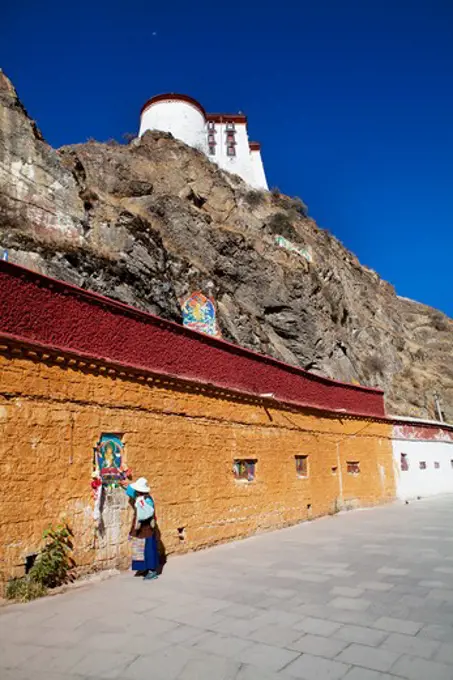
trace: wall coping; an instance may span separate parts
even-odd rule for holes
[[[190,104],[200,112],[206,120],[206,112],[203,106],[195,99],[189,96],[184,94],[172,93],[164,93],[162,94],[156,95],[149,99],[145,103],[142,107],[140,112],[140,116],[142,116],[144,112],[154,104],[163,102],[168,101],[179,101]]]
[[[440,429],[444,429],[453,431],[453,423],[446,423],[448,422],[419,418],[410,416],[388,415],[388,420],[395,424],[400,424],[398,423],[409,425],[419,426],[424,428],[429,427]]]

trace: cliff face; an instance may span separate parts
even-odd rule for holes
[[[0,247],[9,249],[9,260],[180,322],[179,298],[199,288],[215,298],[223,338],[336,379],[384,387],[389,412],[435,418],[434,392],[438,393],[446,419],[453,421],[453,321],[434,309],[397,297],[392,287],[371,270],[361,266],[356,257],[307,217],[298,201],[276,193],[251,191],[238,177],[224,173],[199,152],[162,133],[149,133],[127,145],[91,142],[53,150],[44,140],[22,106],[9,80],[0,73]],[[312,262],[275,244],[277,234],[312,252]]]

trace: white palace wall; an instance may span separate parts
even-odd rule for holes
[[[157,130],[169,132],[176,138],[184,142],[190,146],[197,148],[205,153],[207,152],[207,147],[206,126],[204,117],[200,110],[190,103],[183,101],[173,100],[165,101],[157,101],[143,111],[140,122],[139,136],[143,135],[146,130]]]
[[[251,160],[252,169],[253,177],[253,182],[250,182],[253,187],[261,189],[263,188],[267,190],[268,186],[262,161],[261,154],[260,150],[251,150],[250,154]]]
[[[254,188],[267,190],[268,188],[259,148],[250,150],[246,119],[243,114],[206,114],[197,101],[183,95],[168,94],[155,97],[148,101],[141,113],[139,136],[143,135],[147,130],[158,130],[171,133],[174,137],[203,152],[222,169],[238,175],[247,183]],[[235,155],[228,154],[227,135],[233,131]],[[208,140],[211,136],[215,139],[215,144],[209,144]]]
[[[215,134],[216,142],[214,155],[209,155],[210,160],[214,161],[221,168],[229,172],[237,174],[249,184],[255,187],[255,180],[249,147],[249,143],[247,129],[245,123],[235,123],[235,143],[236,156],[229,156],[227,153],[228,146],[226,141],[228,131],[225,123],[215,123]]]
[[[420,424],[410,424],[398,423],[393,426],[393,455],[396,483],[396,489],[397,497],[404,500],[413,498],[431,496],[444,493],[453,493],[453,426],[438,424],[427,425],[427,421],[421,421]]]

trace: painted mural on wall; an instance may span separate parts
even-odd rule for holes
[[[122,455],[124,446],[119,436],[114,434],[103,434],[96,448],[96,458],[97,468],[99,472],[99,476],[103,484],[109,484],[117,482],[124,478],[122,467]]]
[[[304,258],[310,263],[314,260],[309,249],[298,246],[282,236],[275,236],[275,241],[276,245],[290,252],[296,253],[298,255]]]
[[[204,294],[198,291],[193,293],[181,302],[181,306],[183,318],[183,325],[196,331],[216,337],[221,337],[216,318],[216,312],[214,300],[205,296]]]
[[[96,528],[98,532],[102,533],[104,527],[103,516],[103,510],[106,494],[109,499],[116,489],[120,486],[120,482],[131,477],[132,471],[127,467],[124,452],[124,444],[119,434],[107,433],[103,433],[94,448],[93,463],[93,469],[91,483],[94,504],[93,517],[96,523]]]

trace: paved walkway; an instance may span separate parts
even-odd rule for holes
[[[127,574],[59,596],[0,610],[0,680],[74,680],[82,678],[116,678],[123,680],[311,680],[389,680],[396,677],[411,680],[453,680],[453,496],[335,516],[170,560],[162,579],[148,583]]]

